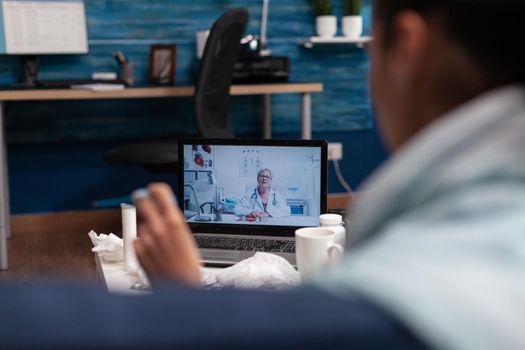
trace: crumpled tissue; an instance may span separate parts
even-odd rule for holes
[[[92,229],[88,234],[94,246],[91,250],[93,252],[97,252],[102,260],[107,263],[124,262],[124,254],[123,239],[111,233],[109,235],[103,234],[98,235]],[[149,280],[146,274],[139,264],[136,272],[133,273],[127,272],[138,277],[138,281],[131,286],[131,289],[138,290],[147,290],[151,289]]]
[[[300,279],[299,274],[289,262],[284,258],[274,254],[261,252],[257,252],[254,256],[244,260],[230,267],[220,270],[213,275],[204,275],[204,284],[213,288],[230,287],[244,289],[280,289],[292,287],[300,283]]]
[[[92,229],[88,234],[94,246],[91,250],[93,252],[98,252],[100,258],[107,262],[116,262],[123,261],[123,240],[117,236],[112,233],[108,234],[103,234],[97,235]]]

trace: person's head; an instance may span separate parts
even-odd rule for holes
[[[266,168],[263,168],[258,171],[257,177],[257,181],[258,187],[263,187],[268,188],[271,186],[272,178],[272,173],[270,169]]]
[[[375,109],[385,140],[390,147],[395,150],[418,131],[445,112],[490,89],[512,83],[525,83],[525,61],[523,45],[522,23],[525,18],[524,0],[374,0],[373,32],[374,40],[371,45],[372,65],[372,93]]]

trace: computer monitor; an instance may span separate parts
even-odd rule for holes
[[[37,55],[60,54],[84,54],[88,52],[88,42],[84,0],[0,0],[0,54],[15,55],[22,55],[22,76],[19,83],[30,85],[36,81],[38,65]]]

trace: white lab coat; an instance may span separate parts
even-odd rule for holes
[[[340,264],[315,282],[321,288],[343,297],[352,289],[381,305],[405,322],[415,333],[435,349],[499,349],[525,349],[525,191],[525,88],[516,86],[496,90],[463,105],[429,126],[410,141],[367,182],[348,229],[348,253]]]
[[[261,198],[256,186],[253,191],[244,195],[234,209],[236,215],[249,215],[253,211],[265,212]],[[283,196],[272,188],[270,189],[266,211],[271,217],[283,217],[291,215],[290,207],[286,203],[286,201]]]

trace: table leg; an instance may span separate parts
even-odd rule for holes
[[[311,139],[312,135],[311,124],[311,93],[302,93],[301,96],[301,108],[302,106],[301,115],[301,139]]]
[[[0,171],[0,250],[0,270],[4,270],[8,268],[7,238],[10,236],[10,220],[9,197],[8,181],[7,160],[7,155],[4,125],[5,120],[4,109],[4,102],[0,101],[0,153],[2,163]]]
[[[270,94],[266,94],[264,95],[263,96],[263,137],[266,139],[271,139],[272,132],[271,101],[271,96]]]

